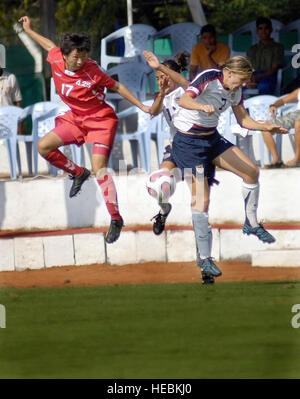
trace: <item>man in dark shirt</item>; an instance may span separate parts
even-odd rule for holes
[[[274,94],[276,89],[277,79],[277,70],[282,67],[284,63],[284,46],[276,42],[271,38],[272,28],[272,23],[270,19],[263,17],[261,17],[256,20],[257,33],[260,39],[258,43],[250,47],[247,53],[247,56],[255,70],[253,77],[253,81],[247,86],[250,88],[258,88],[260,94]]]

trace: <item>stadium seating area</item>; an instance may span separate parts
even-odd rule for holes
[[[100,64],[112,77],[116,76],[123,83],[142,101],[152,101],[156,88],[155,73],[146,64],[141,52],[145,49],[153,51],[161,60],[173,57],[179,52],[185,50],[190,53],[192,46],[198,42],[201,26],[191,22],[185,22],[169,26],[160,31],[148,25],[140,24],[124,27],[102,39]],[[62,111],[63,105],[55,92],[53,81],[51,81],[50,101],[46,101],[45,97],[28,98],[27,91],[32,93],[32,87],[24,83],[26,77],[20,79],[22,93],[25,100],[24,109],[16,114],[14,107],[7,107],[0,115],[0,141],[5,143],[8,151],[11,179],[16,179],[18,166],[19,175],[23,175],[18,148],[19,141],[24,141],[26,145],[29,173],[38,174],[37,151],[36,147],[37,139],[47,131],[54,123],[54,119],[58,113]],[[121,119],[135,114],[135,122],[122,123],[122,136],[121,129],[117,136],[116,145],[121,141],[128,140],[132,151],[133,167],[141,167],[150,173],[151,167],[151,139],[155,139],[157,155],[157,165],[161,160],[164,141],[168,139],[168,134],[161,115],[145,122],[135,107],[128,108],[128,104],[120,104],[122,101],[112,93],[107,93],[107,98],[115,108]],[[273,38],[284,45],[286,63],[279,73],[277,97],[282,96],[284,88],[292,81],[300,76],[299,68],[295,68],[292,64],[292,59],[296,54],[298,50],[294,45],[300,43],[300,18],[288,25],[284,25],[280,21],[272,20],[273,26]],[[218,38],[230,46],[233,55],[238,54],[245,54],[246,50],[257,40],[255,22],[252,21],[229,35]],[[255,115],[255,119],[267,119],[269,101],[263,96],[256,96],[251,98],[247,106],[249,111]],[[238,144],[239,140],[232,128],[236,123],[233,114],[228,110],[220,119],[219,130],[224,136]],[[30,119],[28,135],[17,135],[17,123],[14,118],[20,120]],[[71,150],[72,157],[76,162],[84,164],[83,151],[74,146]],[[264,166],[266,148],[260,136],[259,141],[259,166]],[[35,85],[39,84],[35,93],[44,92],[43,83],[36,75],[34,79]],[[12,51],[6,51],[6,63],[7,69],[13,72],[9,58]],[[10,115],[14,123],[7,124],[6,115]],[[2,56],[5,60],[5,51],[1,46]],[[49,170],[52,174],[56,176],[57,170]],[[292,128],[290,136],[292,142],[293,132]],[[251,135],[246,139],[251,142]],[[134,148],[134,142],[139,143]],[[270,101],[275,101],[273,96]],[[17,145],[17,151],[13,150]],[[281,144],[280,138],[277,142]]]

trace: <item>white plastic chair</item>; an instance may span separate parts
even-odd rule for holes
[[[145,133],[145,153],[146,157],[147,169],[148,174],[151,170],[151,141],[154,140],[156,145],[157,159],[158,165],[162,162],[164,143],[164,138],[168,135],[169,137],[169,126],[166,126],[167,123],[162,113],[158,115],[148,119],[147,127]],[[150,106],[153,102],[153,99],[148,102],[143,103]]]
[[[61,103],[62,101],[59,95],[57,94],[55,85],[53,77],[51,77],[50,82],[50,101],[53,102]]]
[[[137,127],[125,133],[117,132],[115,138],[115,142],[128,140],[130,142],[133,162],[134,167],[138,167],[138,153],[139,153],[141,164],[141,168],[149,172],[149,165],[148,167],[146,152],[149,148],[146,146],[147,134],[148,127],[150,120],[150,115],[144,112],[135,106],[132,106],[116,114],[120,121],[120,122],[126,118],[133,115],[137,115]]]
[[[294,31],[297,33],[297,37],[295,43],[300,43],[300,19],[298,19],[294,21],[282,27],[282,28],[280,31],[280,33],[287,33],[293,31]]]
[[[255,121],[262,120],[270,120],[269,106],[275,102],[279,98],[271,95],[260,95],[244,100],[244,107],[248,112],[252,119],[257,120]],[[262,135],[261,135],[260,131],[251,131],[251,136],[255,133],[259,134],[260,161],[260,164],[263,168],[264,164],[264,152],[265,146]],[[271,160],[271,155],[268,150],[268,159]]]
[[[110,68],[107,72],[108,75],[111,76],[126,86],[138,99],[142,101],[146,99],[146,91],[147,75],[153,70],[144,63],[135,61],[136,62],[130,62],[119,64],[114,67]],[[106,95],[107,100],[114,103],[119,101],[124,98],[116,93],[112,92],[108,92]]]
[[[279,113],[279,116],[283,116],[289,113],[297,110],[298,108],[297,109],[298,102],[293,102],[295,103],[289,103],[282,106],[278,109]],[[281,160],[282,158],[282,134],[277,134],[275,139],[276,145],[276,150],[280,157]],[[296,129],[292,128],[289,130],[288,137],[289,139],[292,147],[295,153],[295,147],[294,136],[295,130]]]
[[[0,44],[0,67],[5,68],[6,68],[6,49],[4,45],[2,44]]]
[[[39,138],[52,130],[54,126],[55,112],[57,112],[58,104],[53,102],[47,101],[43,101],[27,106],[23,111],[21,118],[23,120],[30,116],[32,120],[32,134],[27,136],[27,140],[31,141],[33,145],[33,162],[34,176],[38,176],[38,154],[37,145]],[[48,115],[50,111],[52,111],[55,110],[49,117],[43,119],[45,115]],[[57,174],[57,171],[51,168],[51,172],[55,175]]]
[[[141,57],[143,51],[147,49],[147,42],[150,36],[156,32],[155,28],[151,26],[143,24],[132,24],[134,25],[124,27],[112,33],[101,40],[101,67],[106,70],[109,64],[112,63],[116,64],[131,61],[137,61],[139,57]],[[118,39],[124,39],[124,55],[122,56],[108,55],[108,44],[113,41]]]
[[[164,146],[165,140],[169,140],[170,138],[170,127],[166,119],[163,114],[164,113],[160,113],[158,116],[157,125],[157,131],[152,135],[152,139],[154,139],[156,143],[157,157],[158,165],[162,162],[163,158]]]
[[[154,52],[154,41],[159,38],[170,37],[172,46],[172,56],[184,51],[191,53],[192,47],[197,44],[201,29],[201,26],[193,22],[185,22],[183,23],[178,23],[170,25],[156,33],[152,35],[150,39],[151,47],[151,51]],[[163,58],[159,54],[158,55],[159,58]]]
[[[146,169],[148,173],[151,171],[151,141],[155,141],[158,167],[163,159],[164,146],[165,140],[170,140],[170,127],[162,111],[157,116],[151,117],[148,116],[144,117],[142,115],[141,119],[147,121],[147,124],[144,136],[145,140],[144,141],[145,147],[146,165],[147,165]],[[143,102],[145,106],[151,106],[155,100],[151,99]]]
[[[22,112],[22,108],[14,106],[4,106],[0,108],[0,140],[4,140],[7,148],[9,160],[10,172],[11,178],[12,180],[16,179],[17,175],[16,169],[17,161],[17,141],[18,123],[20,119]],[[20,170],[20,164],[19,167]]]
[[[39,139],[52,130],[55,126],[55,118],[60,114],[65,112],[70,109],[67,105],[62,102],[61,103],[57,103],[49,101],[45,101],[36,103],[25,108],[22,113],[22,120],[24,120],[27,116],[31,116],[32,120],[32,133],[30,136],[19,136],[22,138],[27,137],[27,140],[31,140],[33,144],[33,156],[34,172],[34,176],[38,176],[38,155],[37,144]],[[72,155],[74,162],[80,165],[82,162],[82,149],[77,147],[75,144],[70,146],[71,147]],[[57,175],[57,168],[49,166],[49,172],[55,176]]]

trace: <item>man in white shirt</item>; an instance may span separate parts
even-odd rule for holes
[[[4,106],[15,105],[21,107],[22,96],[16,76],[0,67],[0,106]]]
[[[280,158],[280,156],[277,151],[276,144],[272,134],[266,131],[262,132],[263,139],[272,156],[273,160],[270,164],[264,166],[269,169],[271,168],[290,167],[300,167],[300,89],[297,89],[282,97],[277,99],[274,103],[270,105],[270,114],[272,123],[275,123],[284,128],[289,129],[295,128],[294,136],[295,144],[295,154],[293,158],[284,164]],[[295,110],[286,114],[282,116],[276,117],[276,110],[282,106],[289,103],[296,103]]]

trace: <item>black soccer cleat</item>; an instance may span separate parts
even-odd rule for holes
[[[83,167],[83,173],[79,176],[70,176],[70,179],[74,181],[73,182],[69,195],[70,198],[74,197],[80,191],[81,187],[85,180],[87,180],[90,176],[91,172],[87,169]]]
[[[213,284],[215,283],[215,279],[213,275],[205,273],[206,272],[203,272],[201,273],[202,277],[202,284]]]
[[[122,228],[124,225],[123,219],[119,220],[111,220],[110,228],[109,229],[105,237],[106,244],[107,243],[112,243],[116,241],[119,238]]]
[[[154,234],[159,235],[164,231],[166,220],[168,216],[171,211],[172,207],[170,203],[168,204],[169,208],[167,212],[168,213],[162,214],[161,211],[150,220],[153,220],[154,218],[153,229]]]

